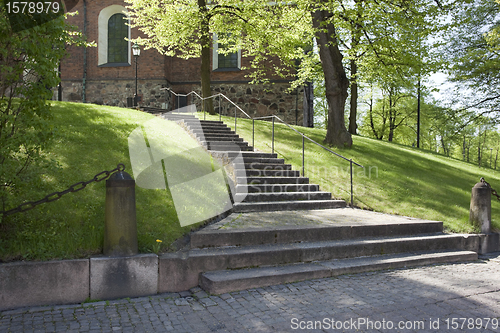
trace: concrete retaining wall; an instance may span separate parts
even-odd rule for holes
[[[88,299],[97,300],[104,300],[120,298],[145,296],[157,294],[158,290],[158,256],[154,254],[146,254],[129,257],[119,258],[99,257],[88,259],[25,263],[21,262],[0,264],[0,311],[20,307],[59,304],[81,303]]]
[[[2,264],[0,266],[0,310],[10,309],[15,307],[60,304],[77,303],[82,302],[89,297],[90,284],[89,281],[89,260],[75,260],[53,261],[37,263],[25,263],[21,262]]]

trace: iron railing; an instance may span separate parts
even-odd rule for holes
[[[317,142],[291,126],[275,115],[253,118],[226,96],[221,93],[204,98],[194,91],[187,94],[177,94],[169,88],[161,88],[164,90],[168,90],[177,97],[182,96],[186,97],[192,94],[198,97],[202,101],[212,98],[218,97],[219,105],[219,120],[221,120],[221,96],[235,107],[234,116],[235,119],[234,124],[235,126],[234,131],[236,134],[237,128],[237,110],[244,114],[247,118],[252,120],[252,146],[255,147],[255,120],[271,119],[272,123],[272,153],[274,153],[275,129],[275,120],[277,120],[291,129],[302,137],[302,176],[305,177],[305,139],[306,139],[332,154],[349,162],[350,164],[350,190],[351,207],[353,207],[353,164],[364,169],[364,166],[333,151]],[[203,112],[204,116],[204,120],[206,120],[206,112],[204,108]]]

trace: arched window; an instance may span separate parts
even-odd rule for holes
[[[126,25],[127,19],[124,14],[115,14],[110,17],[108,24],[108,63],[128,63],[128,41],[124,38],[128,38],[128,26]]]
[[[131,33],[129,23],[128,13],[125,7],[118,5],[111,5],[101,10],[98,19],[98,66],[105,67],[130,66],[131,62],[131,44],[127,39],[131,39]]]

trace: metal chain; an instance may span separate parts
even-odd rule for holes
[[[79,182],[72,185],[66,190],[49,194],[42,199],[37,201],[28,202],[24,203],[13,209],[5,211],[1,211],[0,215],[6,216],[21,212],[29,211],[30,210],[41,204],[55,201],[59,199],[64,195],[71,192],[77,192],[84,189],[88,184],[95,182],[100,182],[107,179],[112,173],[119,171],[125,171],[125,165],[120,162],[115,169],[108,171],[104,171],[97,174],[90,180],[85,182]]]
[[[499,201],[500,201],[500,196],[497,192],[497,191],[493,189],[489,183],[485,181],[485,180],[482,176],[480,180],[480,181],[485,184],[490,188],[491,192],[492,195],[496,196]]]

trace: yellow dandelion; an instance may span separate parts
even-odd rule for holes
[[[162,243],[162,240],[158,239],[157,238],[156,242],[161,243]]]

